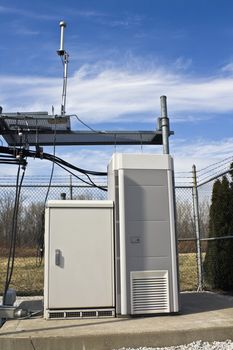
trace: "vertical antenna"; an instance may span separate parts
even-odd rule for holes
[[[57,53],[61,58],[63,65],[64,70],[63,71],[63,86],[62,95],[61,112],[61,116],[64,116],[66,112],[66,100],[67,84],[68,64],[69,61],[68,60],[69,56],[67,52],[65,51],[64,46],[64,30],[66,27],[66,23],[63,21],[61,21],[59,25],[60,25],[61,30],[60,43],[60,48],[57,52]]]

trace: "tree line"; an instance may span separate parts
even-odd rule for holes
[[[209,219],[209,237],[214,239],[209,241],[204,262],[204,276],[207,288],[224,290],[225,291],[233,291],[233,219],[233,170],[229,170],[229,176],[223,176],[222,178],[215,181],[213,186],[210,210]],[[233,169],[233,162],[229,168]]]

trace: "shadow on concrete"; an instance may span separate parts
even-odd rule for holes
[[[42,314],[43,310],[43,300],[41,299],[37,299],[39,300],[34,300],[24,301],[20,303],[18,307],[24,309],[28,310],[33,313],[36,312],[40,312],[40,310]]]
[[[188,292],[186,293],[181,293],[180,301],[181,305],[181,310],[180,314],[185,315],[213,311],[220,310],[229,308],[233,308],[233,296],[223,295],[219,294],[210,292]]]
[[[188,315],[207,312],[232,308],[233,310],[233,297],[209,292],[189,292],[185,293],[181,293],[181,313],[172,317],[179,319],[183,315]],[[33,333],[42,331],[50,331],[62,329],[78,329],[82,327],[92,326],[94,327],[100,325],[106,324],[107,325],[111,323],[118,324],[126,321],[135,323],[140,320],[148,318],[156,318],[161,317],[161,315],[151,316],[117,318],[113,318],[103,319],[103,322],[98,319],[98,323],[93,319],[89,322],[82,323],[82,319],[77,319],[77,323],[73,324],[66,324],[66,319],[56,320],[57,324],[54,326],[50,326],[50,320],[44,320],[43,327],[30,329],[20,329],[13,331],[4,332],[0,332],[0,336],[9,336],[15,334],[29,333]],[[35,300],[31,301],[24,301],[18,306],[22,308],[28,309],[32,312],[37,312],[42,311],[43,307],[42,300]],[[164,313],[163,318],[168,317]]]

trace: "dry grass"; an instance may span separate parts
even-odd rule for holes
[[[187,291],[196,290],[197,288],[197,269],[196,254],[194,253],[181,253],[183,254],[179,254],[179,267],[180,287],[181,291]]]
[[[16,289],[18,295],[43,295],[43,265],[37,266],[35,257],[17,257],[15,260],[15,265],[14,272],[11,284],[11,287]],[[181,291],[196,290],[197,286],[197,272],[196,257],[195,253],[183,253],[179,255],[180,286]],[[3,286],[5,281],[7,258],[0,258],[0,267],[1,265],[0,280],[1,286]]]
[[[35,257],[17,257],[15,260],[15,264],[14,271],[10,287],[16,289],[18,295],[39,295],[43,294],[43,278],[44,280],[43,271],[43,265],[37,266]],[[5,258],[0,258],[0,264],[1,268],[0,281],[2,287],[5,282],[6,271],[7,259]]]

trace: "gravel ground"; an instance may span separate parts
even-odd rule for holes
[[[233,350],[233,343],[231,340],[227,340],[223,342],[219,342],[215,341],[216,342],[211,343],[200,341],[193,342],[189,344],[177,346],[165,347],[161,348],[157,347],[149,347],[129,348],[124,348],[124,347],[117,350]]]

